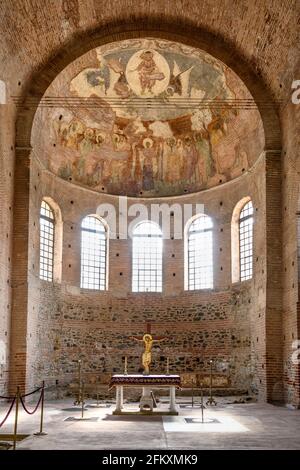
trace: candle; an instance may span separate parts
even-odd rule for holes
[[[167,357],[167,363],[166,372],[168,376],[169,374],[169,357]]]
[[[125,356],[124,365],[124,375],[127,375],[127,356]]]

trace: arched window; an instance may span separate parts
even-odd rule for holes
[[[200,214],[187,226],[188,228],[186,234],[186,281],[185,285],[187,290],[208,289],[213,288],[213,224],[211,218],[204,214]]]
[[[107,250],[108,230],[102,221],[97,217],[93,215],[88,215],[83,220],[81,224],[81,288],[100,290],[107,290]]]
[[[244,281],[252,278],[253,272],[253,205],[250,197],[245,197],[237,203],[233,211],[231,227],[231,249],[232,271],[232,282]]]
[[[40,272],[39,270],[40,279],[48,281],[53,281],[54,255],[54,240],[55,220],[53,211],[47,202],[44,199],[41,204],[40,213]]]
[[[240,213],[239,222],[239,238],[240,260],[240,280],[242,281],[247,280],[252,278],[253,270],[253,206],[251,200],[245,204]]]
[[[2,80],[0,80],[0,105],[5,105],[6,103],[6,85],[4,81]]]
[[[132,292],[162,292],[162,254],[163,244],[162,231],[158,225],[149,221],[145,221],[140,223],[134,228],[132,236]]]

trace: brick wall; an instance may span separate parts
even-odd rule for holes
[[[5,104],[0,104],[0,222],[0,303],[0,394],[6,393],[8,385],[8,375],[10,355],[9,353],[10,331],[11,288],[12,284],[11,279],[12,256],[11,252],[12,230],[13,206],[14,157],[14,137],[13,126],[14,112],[10,103]]]
[[[300,339],[299,276],[299,260],[297,254],[297,244],[299,243],[300,235],[297,229],[297,212],[299,212],[299,202],[300,200],[299,185],[300,160],[299,156],[300,140],[298,131],[300,123],[300,105],[293,105],[291,102],[285,109],[282,114],[283,130],[283,136],[285,144],[283,148],[283,173],[282,177],[283,195],[282,207],[283,227],[283,321],[282,325],[283,343],[283,364],[284,386],[284,397],[286,402],[300,408],[300,354],[297,355],[298,363],[294,363],[292,360],[293,355],[296,351],[295,342]]]

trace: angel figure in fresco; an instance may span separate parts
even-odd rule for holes
[[[149,137],[145,137],[142,142],[136,142],[132,144],[132,177],[139,185],[141,189],[148,191],[154,189],[156,180],[160,178],[161,170],[161,144],[160,142]]]
[[[174,61],[173,71],[172,71],[167,89],[166,90],[166,95],[170,97],[177,93],[179,96],[187,95],[188,93],[190,74],[194,66],[191,66],[184,70],[180,70],[178,64]]]
[[[141,88],[141,93],[144,94],[148,90],[149,93],[152,93],[152,89],[154,86],[157,80],[163,80],[165,77],[164,73],[161,72],[157,66],[154,60],[152,51],[148,50],[149,51],[145,51],[140,55],[141,61],[136,70],[138,71]]]
[[[144,372],[142,372],[146,375],[149,375],[152,356],[151,350],[152,350],[153,343],[157,343],[165,340],[168,338],[154,339],[153,339],[152,335],[148,333],[144,334],[142,339],[135,337],[130,337],[136,341],[140,342],[144,342],[145,349],[142,355],[142,364],[144,368]]]
[[[107,64],[110,69],[117,74],[119,74],[119,77],[113,88],[117,95],[124,99],[129,98],[132,93],[132,92],[127,81],[125,73],[125,67],[121,61],[120,58],[118,60],[113,58],[109,60],[108,59]]]

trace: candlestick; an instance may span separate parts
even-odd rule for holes
[[[78,392],[77,399],[75,399],[74,404],[75,405],[80,404],[82,400],[82,362],[80,358],[77,362],[78,364]]]
[[[212,393],[212,387],[213,383],[212,374],[212,369],[213,361],[211,360],[209,361],[210,365],[210,396],[206,403],[208,405],[213,405],[211,404],[217,405],[217,403],[215,399],[213,398]]]
[[[202,423],[204,423],[204,411],[203,396],[203,384],[201,381],[200,385],[201,397],[201,413]]]

